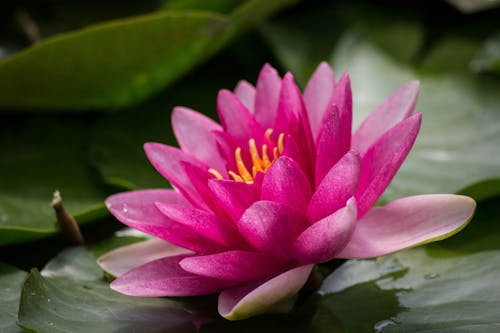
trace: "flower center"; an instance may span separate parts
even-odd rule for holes
[[[269,129],[265,131],[265,136],[269,144],[263,144],[260,150],[257,147],[255,139],[250,139],[248,143],[252,166],[248,169],[242,157],[242,151],[241,147],[236,148],[235,153],[235,163],[238,171],[227,171],[233,180],[252,184],[258,172],[265,173],[270,168],[272,164],[282,153],[284,149],[284,135],[282,132],[278,137],[277,144],[275,147],[270,138],[273,129]],[[207,171],[219,179],[223,179],[222,175],[216,170],[211,168]],[[271,152],[269,151],[269,147],[273,147]]]

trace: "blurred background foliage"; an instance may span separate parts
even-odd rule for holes
[[[205,1],[189,0],[125,1],[9,0],[0,3],[0,262],[0,313],[0,332],[19,332],[17,324],[31,332],[107,332],[140,329],[161,332],[194,332],[202,321],[201,332],[272,332],[278,328],[293,332],[371,331],[396,332],[445,330],[492,332],[500,330],[497,312],[500,307],[500,210],[500,69],[500,1],[485,0],[365,1],[231,0]],[[325,60],[334,66],[338,78],[348,70],[353,84],[355,124],[402,83],[416,78],[421,81],[421,95],[417,108],[425,114],[422,130],[413,151],[381,201],[408,195],[428,193],[462,193],[473,196],[479,203],[475,219],[463,232],[444,242],[372,261],[348,261],[324,283],[320,295],[305,295],[292,316],[265,316],[238,323],[229,323],[212,318],[213,299],[191,300],[147,300],[121,296],[107,289],[106,281],[94,263],[94,256],[120,245],[142,240],[139,236],[117,233],[122,226],[109,216],[102,202],[107,195],[123,190],[169,186],[148,163],[141,146],[144,142],[155,141],[176,145],[169,120],[172,106],[185,105],[215,118],[215,100],[218,89],[234,87],[241,78],[254,82],[262,65],[267,62],[278,68],[281,74],[291,71],[302,88],[318,63]],[[88,248],[71,248],[56,256],[69,245],[57,230],[50,202],[55,189],[61,190],[65,206],[82,226]]]

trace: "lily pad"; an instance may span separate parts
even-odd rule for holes
[[[476,71],[484,71],[493,72],[500,75],[500,32],[497,32],[488,38],[484,43],[484,44],[474,58],[471,64],[472,69]]]
[[[465,13],[472,13],[493,8],[500,5],[500,0],[445,0],[454,6],[461,11]]]
[[[425,248],[419,248],[372,260],[353,260],[346,263],[325,280],[320,292],[324,295],[320,305],[335,314],[342,324],[345,331],[374,330],[378,332],[434,332],[439,331],[474,332],[496,332],[500,327],[498,312],[500,305],[500,251],[489,251],[465,256],[446,258],[434,258],[427,255]],[[377,300],[373,302],[368,301],[366,290],[370,290],[369,296]]]
[[[386,200],[409,195],[428,193],[450,193],[457,192],[472,184],[492,180],[500,177],[500,157],[497,153],[500,142],[500,97],[497,92],[500,87],[500,81],[494,78],[480,77],[470,74],[453,74],[428,76],[420,75],[411,69],[398,64],[393,61],[381,51],[359,36],[347,35],[340,43],[336,50],[335,67],[338,71],[346,70],[350,73],[353,86],[355,113],[355,124],[359,124],[375,106],[400,85],[413,79],[419,79],[421,83],[421,91],[417,109],[423,113],[423,125],[414,148],[384,195]],[[490,196],[500,193],[499,187],[496,192],[487,189]]]
[[[232,68],[235,64],[229,59],[225,57],[212,62],[188,76],[175,85],[153,99],[134,108],[129,109],[123,112],[104,115],[96,124],[92,132],[91,149],[91,157],[106,183],[127,189],[148,188],[160,188],[169,186],[167,181],[153,168],[147,159],[143,149],[143,143],[151,141],[177,145],[173,133],[170,122],[170,112],[174,106],[185,106],[215,117],[217,90],[225,88],[232,89],[241,78],[232,71],[220,72],[220,67]]]
[[[89,166],[86,159],[88,123],[82,118],[73,119],[50,116],[36,116],[25,118],[10,116],[5,118],[0,127],[1,138],[0,143],[2,154],[0,158],[0,244],[2,245],[36,239],[57,232],[55,224],[55,215],[50,205],[53,193],[56,189],[61,191],[65,207],[81,224],[107,214],[103,202],[106,192],[99,180],[98,176]]]
[[[27,273],[12,266],[0,262],[0,298],[3,302],[0,302],[0,332],[21,332],[21,329],[16,325],[20,294],[21,287],[27,275]]]
[[[267,1],[253,0],[245,2],[228,15],[205,11],[165,11],[93,25],[83,29],[49,38],[13,56],[0,61],[0,108],[6,109],[33,108],[44,108],[64,110],[119,107],[135,103],[158,91],[185,73],[194,66],[214,54],[228,41],[241,31],[245,30],[294,0]]]
[[[34,269],[29,275],[23,288],[19,313],[19,324],[23,329],[38,332],[116,332],[120,331],[161,332],[173,332],[186,333],[196,332],[194,321],[195,315],[187,309],[185,304],[178,301],[162,298],[143,298],[126,296],[115,292],[109,288],[108,284],[103,278],[103,273],[95,263],[95,258],[82,248],[72,248],[63,252],[47,265],[41,273]]]

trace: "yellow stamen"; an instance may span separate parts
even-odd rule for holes
[[[285,134],[281,133],[278,138],[278,150],[279,154],[282,154],[284,149],[284,142],[283,144],[284,139],[284,135]]]
[[[228,172],[231,177],[236,181],[244,182],[243,177],[242,179],[239,175],[232,171],[230,171]]]
[[[270,138],[272,134],[273,130],[273,129],[270,128],[266,130],[264,136],[265,134],[265,138],[270,142],[271,142],[271,138]]]
[[[265,164],[263,162],[259,156],[258,150],[257,149],[256,144],[254,139],[250,139],[249,142],[249,146],[252,160],[254,167],[258,169],[258,171],[264,171],[263,168]]]
[[[211,167],[208,171],[209,173],[213,175],[218,179],[223,179],[222,175],[216,170],[212,168]]]
[[[257,146],[255,139],[250,139],[248,142],[249,151],[252,163],[251,168],[248,168],[243,160],[241,147],[238,147],[235,151],[235,163],[237,168],[237,172],[232,171],[228,171],[229,175],[233,180],[252,184],[258,172],[262,172],[264,173],[271,167],[273,163],[284,152],[284,133],[279,134],[277,144],[270,139],[273,132],[273,129],[267,129],[264,135],[268,142],[268,144],[263,144],[260,152]],[[223,176],[217,170],[210,168],[208,172],[218,179],[223,179]],[[273,147],[271,155],[270,153],[270,147]]]
[[[272,163],[269,158],[267,151],[268,148],[267,145],[264,144],[262,147],[262,158],[265,170],[267,170],[270,166]]]
[[[241,154],[241,149],[242,148],[238,147],[235,152],[235,159],[237,168],[240,175],[246,182],[253,182],[253,178],[252,176],[246,167],[242,159]]]
[[[256,165],[252,166],[252,175],[254,179],[258,171],[264,171],[262,170],[258,170],[256,166],[254,166]]]

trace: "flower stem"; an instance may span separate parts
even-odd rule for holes
[[[64,235],[69,242],[74,245],[83,245],[85,242],[78,225],[76,221],[73,216],[66,211],[63,205],[61,196],[59,191],[55,191],[53,199],[51,205],[55,211],[57,220],[57,224]]]

